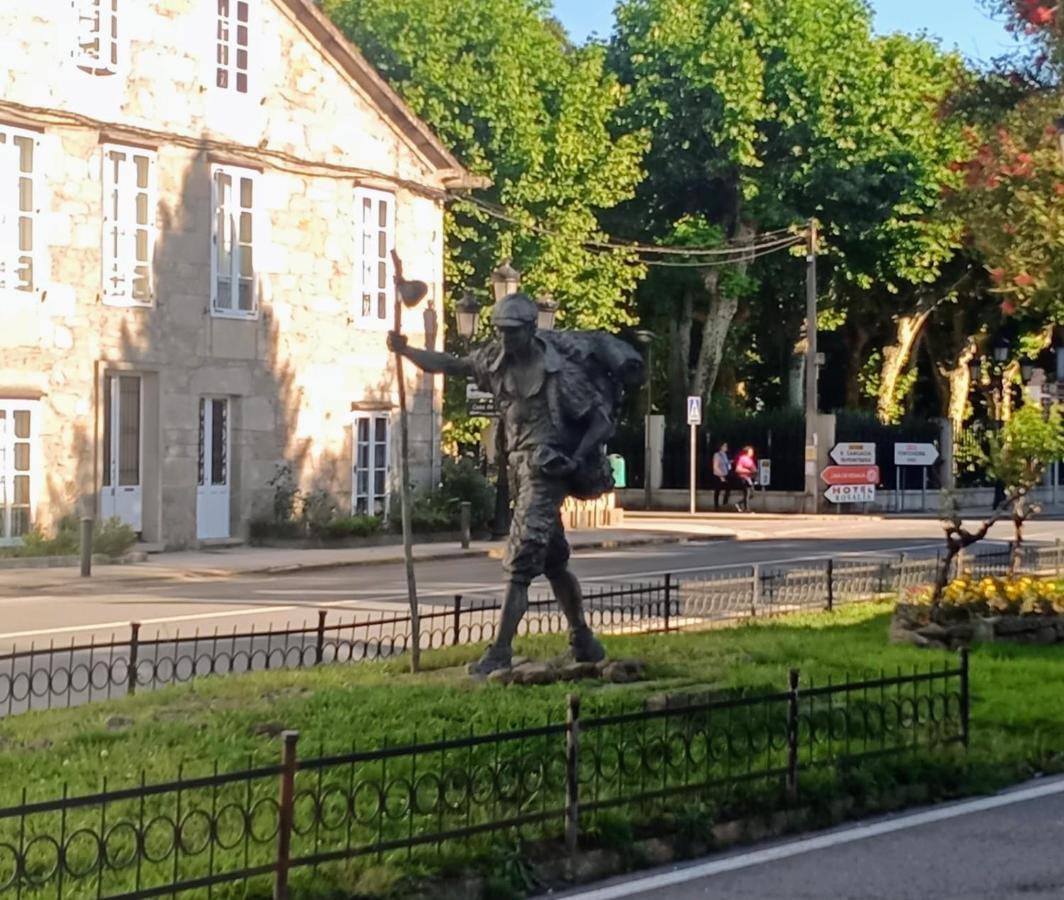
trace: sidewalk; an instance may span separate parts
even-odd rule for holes
[[[402,544],[366,548],[312,549],[307,550],[243,547],[152,554],[146,562],[117,565],[94,565],[92,577],[82,579],[78,567],[33,568],[0,570],[0,595],[53,590],[93,592],[111,585],[133,586],[170,581],[205,581],[252,575],[278,575],[359,565],[399,564],[404,560]],[[736,539],[733,530],[697,521],[683,521],[681,516],[651,521],[644,521],[620,527],[572,531],[567,535],[573,550],[609,549],[617,547]],[[485,557],[502,559],[506,541],[479,541],[466,550],[455,543],[414,544],[414,558],[416,562]]]

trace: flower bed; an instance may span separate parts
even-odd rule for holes
[[[956,649],[978,641],[1009,640],[1025,643],[1044,644],[1064,643],[1064,590],[1056,580],[1029,576],[973,578],[966,574],[952,581],[945,589],[940,604],[932,604],[930,587],[917,588],[908,594],[905,602],[897,603],[890,627],[890,638],[893,642],[940,649]]]

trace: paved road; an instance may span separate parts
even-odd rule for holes
[[[98,637],[127,632],[130,620],[143,622],[143,638],[203,631],[298,626],[315,622],[319,608],[338,615],[395,612],[406,604],[406,589],[401,565],[374,565],[286,575],[268,575],[141,586],[111,586],[105,596],[85,592],[0,598],[0,650]],[[744,520],[739,541],[643,546],[581,552],[574,557],[574,570],[588,586],[656,579],[666,573],[689,574],[726,566],[768,565],[840,555],[933,554],[940,545],[941,528],[935,520],[864,520],[848,518],[837,522],[826,520],[771,520],[760,526],[756,519]],[[424,605],[450,605],[455,594],[462,594],[468,603],[499,595],[501,576],[498,561],[478,558],[433,562],[418,567],[419,594]],[[1051,541],[1064,535],[1064,522],[1046,521],[1030,527],[1027,537],[1032,541]]]
[[[979,900],[1059,900],[1064,894],[1064,778],[1034,782],[995,796],[872,821],[803,838],[713,857],[689,866],[636,875],[603,886],[565,895],[568,900],[703,900]]]

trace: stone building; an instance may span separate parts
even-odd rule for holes
[[[10,542],[34,525],[47,529],[66,513],[119,516],[150,542],[173,548],[242,535],[250,518],[272,510],[274,476],[286,462],[304,490],[323,489],[352,511],[386,512],[393,474],[397,384],[384,336],[392,321],[391,249],[403,258],[406,274],[429,283],[428,299],[403,315],[403,328],[417,344],[437,342],[443,275],[443,203],[447,192],[472,187],[474,180],[309,0],[5,0],[0,6],[0,510],[0,542]],[[413,479],[424,487],[437,475],[441,398],[408,367]]]

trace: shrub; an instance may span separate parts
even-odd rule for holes
[[[136,531],[115,516],[103,522],[97,522],[94,529],[93,544],[94,552],[103,554],[113,559],[123,556],[137,541]]]
[[[379,532],[381,525],[381,520],[378,516],[356,515],[335,518],[324,526],[324,536],[335,539],[347,537],[365,537],[373,535]]]
[[[996,577],[990,576],[977,579],[966,573],[947,584],[939,601],[942,606],[966,611],[975,616],[1008,615],[1043,615],[1064,614],[1064,591],[1056,580],[1029,576]],[[921,588],[914,591],[906,598],[909,603],[932,604],[932,589]]]

